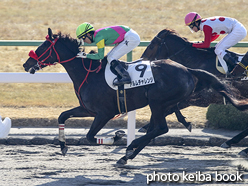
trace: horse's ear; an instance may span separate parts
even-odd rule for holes
[[[48,28],[48,35],[50,40],[52,40],[52,39],[53,34],[51,28]]]

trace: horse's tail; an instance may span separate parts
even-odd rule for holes
[[[248,109],[248,99],[245,99],[239,100],[233,97],[234,93],[229,86],[221,82],[217,77],[210,73],[206,71],[198,69],[189,69],[188,67],[188,71],[196,77],[197,81],[195,91],[199,91],[205,88],[212,88],[223,96],[234,106],[238,109],[240,110],[244,110]]]

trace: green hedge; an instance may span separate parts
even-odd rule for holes
[[[206,116],[206,117],[209,122],[209,126],[215,128],[219,128],[231,130],[243,130],[247,128],[248,126],[248,112],[246,111],[240,111],[230,104],[225,105],[217,104],[211,104],[208,109]]]

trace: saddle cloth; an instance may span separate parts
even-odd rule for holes
[[[131,78],[131,84],[125,84],[124,88],[127,89],[133,88],[146,85],[155,83],[155,82],[151,68],[151,66],[150,61],[145,61],[139,60],[139,61],[131,63],[126,63],[128,66],[127,72],[128,72]],[[107,83],[112,89],[117,90],[118,88],[117,86],[113,86],[113,82],[114,80],[117,76],[111,71],[109,62],[107,64],[105,70],[105,79]]]

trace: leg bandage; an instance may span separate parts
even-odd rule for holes
[[[65,138],[64,129],[64,124],[59,124],[59,141],[64,142],[65,142]]]
[[[114,141],[113,137],[111,138],[97,138],[97,144],[100,144],[111,145],[115,142]]]

